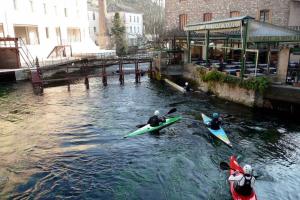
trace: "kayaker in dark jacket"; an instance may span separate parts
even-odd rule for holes
[[[255,181],[255,179],[253,175],[252,174],[252,167],[249,165],[245,165],[243,168],[244,174],[237,172],[236,172],[229,177],[228,180],[234,182],[234,188],[236,192],[244,196],[250,196],[252,193]]]
[[[185,83],[185,88],[186,92],[191,92],[191,88],[188,82]]]
[[[159,117],[159,112],[157,109],[154,113],[154,116],[150,117],[147,123],[147,124],[151,124],[149,125],[153,127],[160,126],[158,125],[162,122],[164,122],[167,120],[163,117]]]
[[[218,113],[214,113],[213,116],[213,118],[209,125],[210,125],[210,128],[214,130],[219,130],[222,123],[220,117],[219,119],[219,115]]]

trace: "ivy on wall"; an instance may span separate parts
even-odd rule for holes
[[[263,94],[270,85],[271,83],[270,79],[266,77],[255,77],[243,80],[238,77],[233,76],[225,74],[221,72],[215,70],[209,71],[203,68],[198,68],[199,75],[203,82],[211,82],[226,83],[233,86],[238,86],[245,89],[257,91]]]

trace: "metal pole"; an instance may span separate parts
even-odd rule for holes
[[[209,62],[208,58],[209,50],[209,40],[210,34],[209,36],[210,32],[211,31],[207,30],[206,34],[205,38],[206,36],[206,64],[207,66]]]
[[[187,39],[188,53],[188,58],[187,62],[190,63],[191,63],[191,46],[190,35],[190,31],[188,31],[187,34]]]
[[[246,58],[247,41],[248,24],[248,20],[244,20],[246,21],[242,21],[241,29],[242,41],[242,56],[241,73],[241,79],[243,79],[245,71],[246,65],[245,66]],[[243,27],[244,25],[244,29]]]

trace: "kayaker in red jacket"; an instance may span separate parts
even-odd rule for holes
[[[245,165],[243,168],[244,174],[241,173],[237,171],[228,178],[229,181],[233,181],[234,183],[234,187],[236,192],[244,196],[248,196],[252,193],[255,181],[255,179],[253,175],[252,174],[252,167],[249,165]]]
[[[150,117],[147,123],[148,125],[149,123],[151,127],[155,127],[160,125],[159,124],[162,122],[165,122],[166,121],[165,117],[159,117],[159,113],[160,114],[158,110],[157,109],[154,113],[154,116]]]
[[[218,113],[213,113],[213,118],[211,122],[209,124],[210,128],[214,130],[219,130],[222,123],[222,122],[221,118],[220,118]]]

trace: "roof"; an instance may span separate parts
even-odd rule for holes
[[[236,28],[240,27],[242,21],[247,20],[252,20],[255,18],[248,16],[242,16],[240,17],[228,18],[226,19],[210,21],[204,22],[192,23],[187,25],[184,30],[187,31],[197,31],[212,30],[229,29]]]
[[[189,24],[184,28],[185,31],[189,31],[193,32],[202,33],[210,29],[212,35],[217,33],[216,37],[220,36],[235,37],[239,37],[241,30],[241,25],[246,21],[248,21],[248,32],[247,37],[248,35],[247,41],[256,43],[257,42],[295,42],[300,43],[300,31],[291,30],[285,27],[278,26],[265,22],[257,21],[253,18],[249,16],[243,16],[241,17],[237,17],[219,20]]]
[[[249,36],[248,41],[251,42],[300,42],[300,32],[298,31],[288,29],[284,27],[282,27],[267,23],[256,21],[252,21],[249,23],[249,27],[248,36]]]
[[[133,13],[142,14],[142,12],[138,11],[131,7],[121,4],[113,3],[114,4],[110,4],[107,8],[107,12],[124,12]]]

